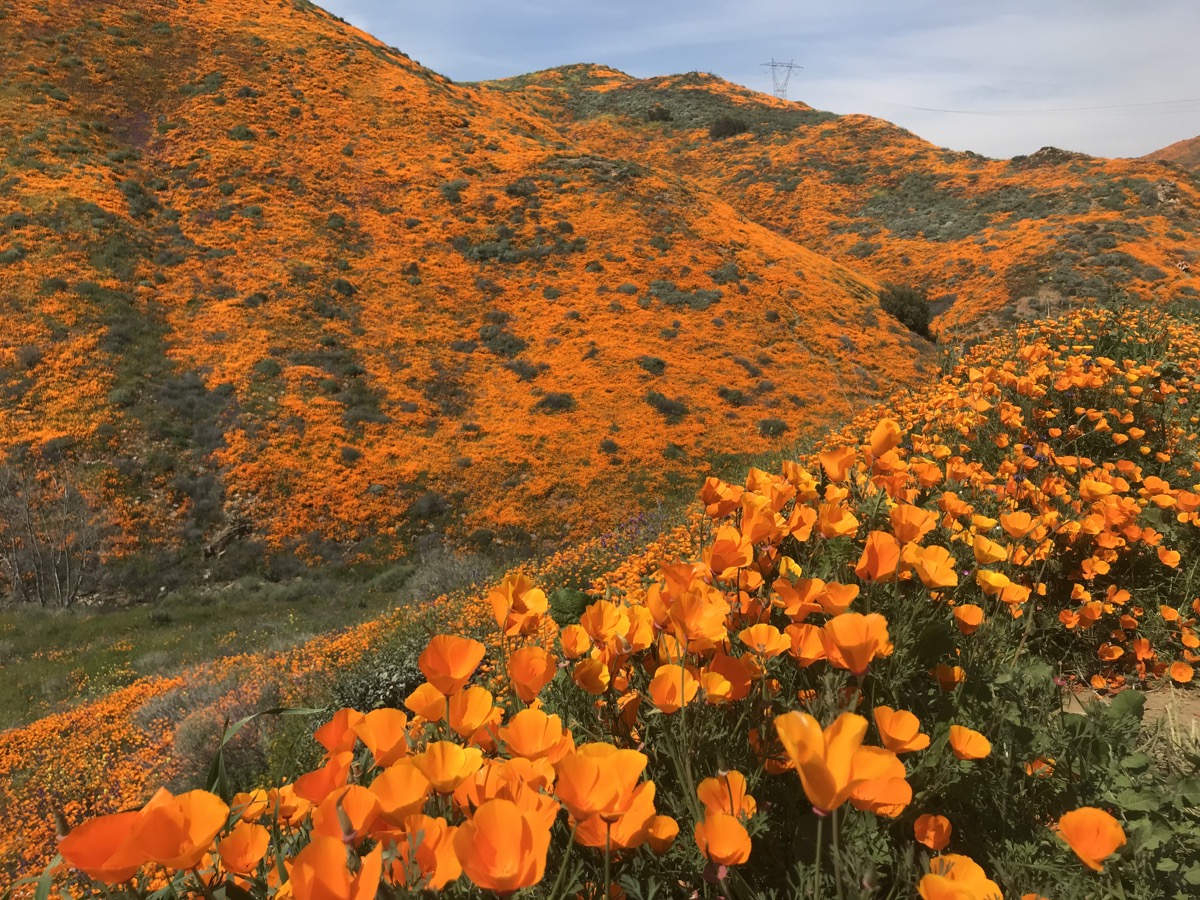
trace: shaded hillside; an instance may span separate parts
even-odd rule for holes
[[[1141,159],[1173,163],[1192,170],[1200,170],[1200,136],[1179,141],[1146,155]]]
[[[536,112],[495,91],[455,85],[305,2],[127,0],[103,4],[0,2],[6,51],[0,62],[0,299],[7,328],[0,340],[0,439],[12,459],[68,465],[114,526],[119,548],[188,542],[188,555],[219,533],[259,535],[267,545],[310,556],[406,552],[423,533],[476,541],[539,542],[629,515],[723,459],[762,451],[921,375],[931,355],[879,308],[875,281],[803,248],[670,172],[566,139]]]
[[[860,115],[837,116],[756,93],[701,73],[638,80],[604,67],[572,66],[493,83],[491,87],[554,119],[565,136],[602,152],[622,152],[646,164],[668,168],[717,195],[751,219],[877,279],[926,288],[940,315],[938,327],[955,335],[979,331],[1017,315],[1052,311],[1063,299],[1120,297],[1197,297],[1200,290],[1178,264],[1196,262],[1194,237],[1200,212],[1200,187],[1176,171],[1139,160],[1105,160],[1048,148],[1027,156],[1000,161],[941,149],[889,123]],[[709,130],[723,116],[726,132],[743,131],[716,138]]]

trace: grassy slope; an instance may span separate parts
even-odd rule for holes
[[[1200,137],[1196,137],[1179,141],[1146,155],[1143,159],[1172,163],[1194,171],[1200,168]]]
[[[775,234],[669,172],[596,155],[494,92],[456,86],[307,4],[248,2],[88,7],[58,1],[42,7],[0,0],[11,52],[0,64],[7,156],[0,170],[0,255],[8,336],[0,350],[0,425],[6,445],[54,446],[90,463],[90,479],[128,540],[139,534],[198,543],[228,522],[246,518],[276,547],[305,546],[309,555],[401,552],[422,532],[539,543],[558,539],[581,522],[611,522],[698,475],[719,454],[757,453],[779,443],[778,426],[755,423],[778,419],[792,436],[920,376],[931,355],[878,309],[875,282]]]
[[[730,203],[742,214],[877,279],[924,287],[935,302],[939,328],[951,334],[984,333],[998,322],[1044,314],[1065,299],[1127,295],[1144,298],[1197,297],[1191,275],[1178,271],[1177,262],[1197,262],[1191,241],[1200,204],[1200,185],[1182,172],[1142,160],[1107,160],[1046,148],[1029,156],[1000,161],[941,149],[887,122],[859,115],[837,116],[759,94],[700,73],[638,80],[603,67],[569,66],[488,85],[555,119],[565,137],[604,152],[613,147],[642,162],[672,170]],[[707,131],[719,114],[743,120],[748,132],[716,142]],[[659,105],[671,115],[670,121],[648,121],[648,112]]]

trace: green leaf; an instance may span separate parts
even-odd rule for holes
[[[1113,715],[1124,717],[1131,717],[1140,722],[1143,716],[1146,699],[1144,694],[1137,690],[1127,689],[1116,694],[1110,704],[1110,709]]]
[[[1187,883],[1193,885],[1200,885],[1200,865],[1193,866],[1183,874],[1183,880]]]
[[[1180,864],[1168,858],[1159,861],[1156,866],[1157,871],[1170,873],[1178,870]]]

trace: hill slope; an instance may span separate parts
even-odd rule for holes
[[[273,546],[329,556],[348,546],[362,552],[403,552],[422,534],[528,541],[560,537],[580,521],[629,516],[725,454],[754,453],[920,375],[930,352],[879,310],[875,282],[767,230],[669,172],[584,149],[499,93],[454,85],[307,3],[230,0],[208,3],[28,4],[0,0],[9,54],[1,61],[0,265],[7,332],[0,346],[0,435],[39,463],[73,460],[130,548],[149,537],[198,543],[225,529],[247,527]]]
[[[1004,162],[941,149],[885,121],[859,115],[839,116],[752,92],[702,73],[639,80],[602,66],[568,66],[489,85],[555,120],[564,136],[604,152],[620,151],[642,162],[672,170],[727,201],[743,215],[874,278],[926,288],[937,305],[940,329],[959,334],[985,332],[992,324],[1082,298],[1199,296],[1190,274],[1179,271],[1178,263],[1196,263],[1193,237],[1200,212],[1200,188],[1194,180],[1142,160],[1105,160],[1049,148]],[[722,116],[743,125],[744,132],[716,140],[708,130]]]
[[[1200,136],[1179,141],[1146,155],[1143,159],[1161,162],[1170,162],[1192,170],[1200,170]]]

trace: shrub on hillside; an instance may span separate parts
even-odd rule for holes
[[[709,136],[711,140],[720,140],[748,131],[747,123],[742,119],[727,115],[720,115],[715,119],[710,127]]]
[[[879,295],[880,303],[884,311],[898,320],[911,331],[923,337],[929,338],[930,311],[928,299],[924,290],[907,286],[885,283]]]

